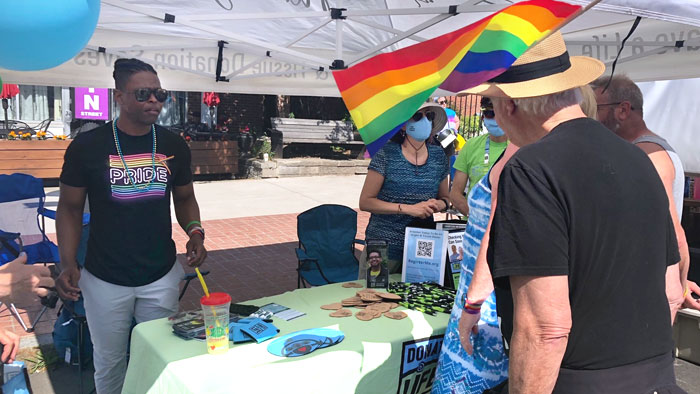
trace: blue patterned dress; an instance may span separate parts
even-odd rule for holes
[[[390,141],[373,156],[368,168],[384,176],[384,182],[377,196],[380,201],[410,205],[437,198],[440,183],[446,178],[449,172],[449,163],[441,147],[427,144],[428,156],[425,164],[417,166],[409,162],[403,155],[400,144]],[[388,241],[388,259],[402,261],[406,226],[413,221],[414,217],[404,214],[378,214],[372,213],[365,234],[366,239],[382,239]]]
[[[463,240],[463,247],[465,251],[460,278],[455,301],[445,335],[432,388],[432,394],[475,393],[481,394],[484,390],[495,386],[508,377],[508,359],[504,351],[499,327],[494,292],[490,295],[482,305],[478,336],[473,337],[474,353],[470,356],[463,349],[460,341],[458,327],[466,293],[472,278],[479,249],[490,217],[491,191],[488,173],[470,192],[468,197],[469,217]]]

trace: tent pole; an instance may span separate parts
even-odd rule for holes
[[[360,53],[346,63],[346,67],[358,62],[378,52],[383,49],[396,43],[410,36],[414,35],[414,33],[421,31],[442,21],[449,18],[454,15],[448,14],[442,14],[432,18],[427,21],[420,24],[395,37],[381,43]]]
[[[335,44],[336,48],[335,55],[336,53],[335,59],[342,61],[343,57],[343,19],[335,19],[336,36],[336,40]]]
[[[212,27],[204,23],[196,22],[191,20],[186,16],[175,16],[177,24],[217,35],[226,40],[237,41],[259,47],[277,51],[321,66],[326,66],[332,62],[327,59],[307,54],[303,52],[287,48],[261,40],[255,39],[221,29]],[[120,8],[163,20],[164,14],[153,9],[128,3],[122,0],[102,0],[102,3],[111,5]]]
[[[328,17],[315,26],[303,33],[298,36],[292,40],[284,44],[285,47],[289,47],[300,41],[321,28],[328,24],[332,19]],[[226,76],[227,78],[231,78],[260,63],[268,57],[272,57],[270,52],[270,56],[262,57],[235,71]]]
[[[361,24],[380,30],[395,34],[400,34],[404,33],[403,31],[386,26],[373,22],[364,20],[357,18],[347,18],[355,22]],[[405,39],[410,39],[419,42],[427,41],[427,39],[423,37],[416,35],[410,36]]]

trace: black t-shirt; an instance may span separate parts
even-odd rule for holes
[[[665,291],[665,269],[680,260],[664,187],[653,165],[642,150],[618,137],[596,121],[583,118],[562,123],[539,141],[520,149],[505,166],[499,180],[498,203],[492,226],[487,256],[497,291],[497,306],[502,319],[504,335],[510,341],[513,311],[508,276],[549,276],[568,275],[572,327],[561,367],[575,369],[601,369],[630,364],[670,352],[672,348],[670,314]]]
[[[126,165],[137,187],[133,186],[126,173],[116,147],[111,123],[81,134],[71,143],[66,151],[60,181],[66,185],[86,188],[91,212],[90,229],[85,267],[90,273],[103,280],[118,285],[136,287],[154,282],[170,271],[176,259],[176,250],[171,235],[170,195],[173,186],[184,186],[192,181],[190,150],[183,139],[162,127],[156,126],[155,180],[153,177],[153,137],[151,133],[136,137],[118,131],[118,137]]]

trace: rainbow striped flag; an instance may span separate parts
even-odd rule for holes
[[[476,86],[502,73],[534,43],[544,38],[553,30],[576,15],[582,7],[551,0],[531,0],[517,3],[463,28],[396,51],[377,55],[347,69],[332,72],[343,99],[371,155],[380,149],[404,124],[438,87],[447,91],[456,92]]]

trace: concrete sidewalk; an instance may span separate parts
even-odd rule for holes
[[[327,176],[213,181],[194,182],[195,192],[199,205],[202,220],[213,220],[257,216],[299,213],[321,204],[337,204],[358,208],[359,197],[365,177],[363,174],[353,176]],[[46,188],[47,197],[46,204],[47,208],[56,209],[59,193],[57,187]],[[46,223],[46,233],[55,233],[55,223],[49,219]],[[172,217],[175,223],[175,215],[173,210]]]

